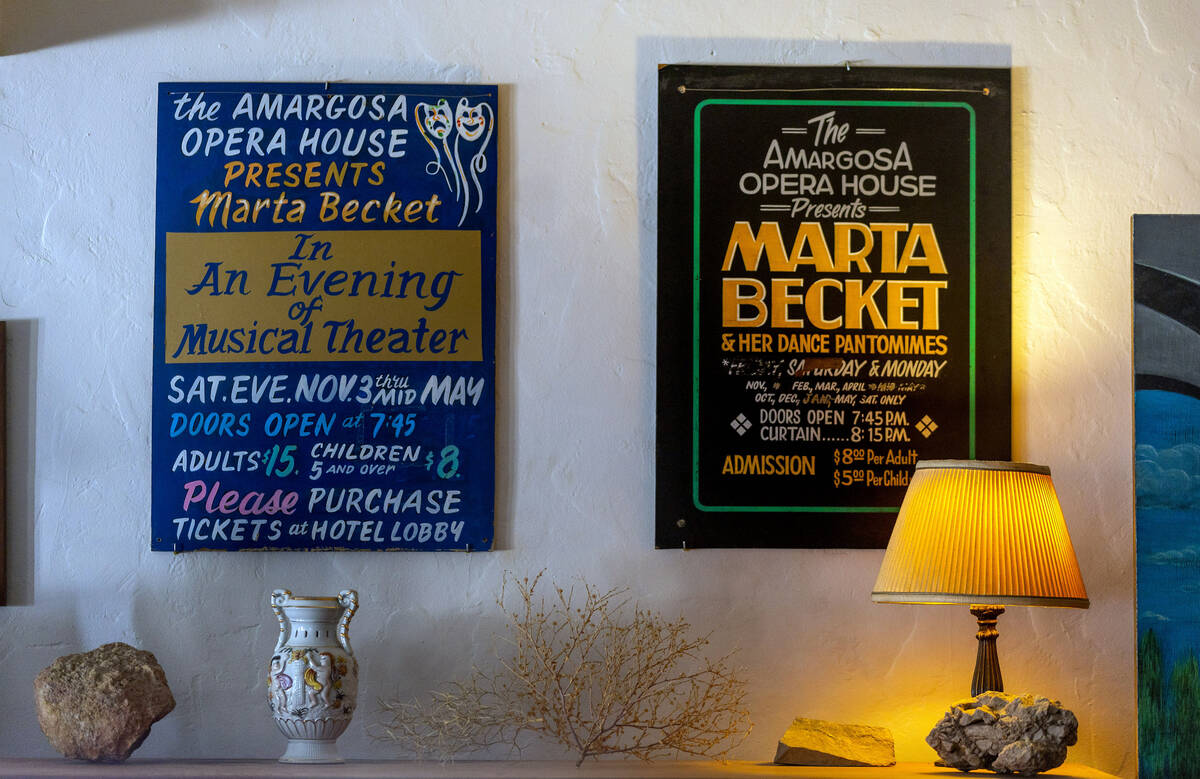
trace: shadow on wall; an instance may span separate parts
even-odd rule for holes
[[[7,566],[0,566],[0,571],[7,569],[7,606],[30,606],[35,602],[34,583],[34,524],[35,510],[34,497],[36,446],[34,434],[37,416],[36,372],[39,329],[38,320],[7,320],[7,452],[6,456],[7,528]]]
[[[495,340],[495,481],[493,551],[513,549],[513,517],[515,513],[515,485],[520,477],[516,467],[519,457],[516,444],[518,427],[517,412],[517,344],[514,316],[519,307],[515,268],[520,227],[516,216],[517,148],[511,128],[515,128],[516,86],[511,84],[499,84],[498,123],[498,159],[502,162],[497,181],[496,293]],[[471,80],[483,79],[480,74],[470,73]]]
[[[156,26],[169,22],[202,17],[219,4],[213,0],[109,0],[82,3],[75,0],[0,0],[0,55],[21,54],[70,43],[103,37],[125,31]],[[245,0],[245,2],[258,2],[266,0]]]
[[[89,650],[95,646],[83,647],[79,619],[81,598],[78,593],[56,590],[43,593],[37,610],[25,610],[26,620],[7,623],[14,626],[20,624],[27,635],[37,635],[38,643],[18,646],[19,640],[0,642],[0,663],[5,669],[5,687],[12,692],[7,700],[11,707],[0,720],[0,743],[5,745],[3,757],[57,757],[58,753],[52,748],[40,730],[36,713],[34,680],[38,673],[63,655]]]

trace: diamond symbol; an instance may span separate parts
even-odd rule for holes
[[[731,423],[731,427],[740,435],[744,435],[751,427],[751,423],[744,414],[740,413]]]
[[[929,438],[936,430],[938,426],[927,414],[915,425],[918,430],[925,438]]]

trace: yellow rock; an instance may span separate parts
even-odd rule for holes
[[[783,765],[834,766],[891,766],[896,764],[892,734],[887,728],[863,725],[839,723],[797,717],[780,740],[774,762]]]

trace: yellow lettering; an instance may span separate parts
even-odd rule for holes
[[[917,300],[907,297],[903,294],[909,286],[903,282],[894,281],[889,284],[887,297],[888,313],[888,318],[890,329],[907,330],[913,330],[918,329],[918,324],[905,318],[905,310],[914,307],[918,304]]]
[[[845,223],[840,222],[834,224],[834,271],[844,273],[850,272],[852,263],[861,272],[870,272],[871,270],[866,258],[874,246],[874,238],[869,226],[859,223]],[[863,237],[862,247],[855,251],[851,246],[853,239],[853,233],[857,233]]]
[[[338,215],[338,205],[340,202],[340,197],[336,192],[330,191],[321,192],[321,204],[318,216],[321,222],[334,221]]]
[[[871,230],[880,234],[880,272],[885,273],[897,273],[898,243],[898,234],[907,229],[908,225],[901,223],[871,223]]]
[[[899,272],[904,273],[912,266],[923,266],[928,268],[930,273],[943,274],[947,272],[941,251],[932,225],[928,223],[919,223],[913,225],[905,243],[900,262]],[[916,254],[918,245],[922,248],[924,253],[920,255]]]
[[[842,287],[841,282],[835,279],[823,278],[815,281],[811,284],[805,300],[805,310],[808,321],[818,328],[826,330],[841,327],[842,317],[836,317],[832,319],[825,319],[824,290],[830,288],[841,291]]]
[[[879,289],[885,285],[883,280],[872,280],[864,292],[862,279],[851,279],[846,282],[845,316],[847,329],[863,329],[863,313],[865,309],[874,328],[884,328],[888,327],[874,298]],[[889,282],[889,302],[892,296],[891,291],[897,282]],[[892,314],[889,307],[889,319]]]
[[[757,270],[762,253],[766,250],[769,266],[773,272],[789,272],[791,268],[784,246],[779,224],[775,222],[761,222],[757,235],[753,234],[749,222],[737,221],[733,227],[721,271],[728,271],[732,268],[735,252],[740,252],[745,270],[752,273]]]
[[[784,278],[772,278],[771,283],[771,326],[777,328],[803,328],[803,319],[794,319],[789,316],[791,305],[800,305],[804,303],[803,280]],[[793,293],[794,288],[797,292]]]
[[[794,271],[798,265],[811,265],[820,273],[834,272],[834,265],[825,239],[819,223],[813,222],[802,222],[799,227],[790,257],[790,264],[789,271]],[[810,253],[806,255],[800,254],[806,245],[810,248]]]
[[[759,327],[766,321],[768,314],[767,307],[765,303],[766,287],[761,281],[751,278],[724,278],[722,282],[723,291],[722,298],[723,325],[727,327]],[[750,306],[754,313],[752,317],[742,317],[743,306]],[[745,287],[750,289],[749,294],[742,294]]]
[[[196,224],[199,225],[205,211],[208,211],[210,226],[215,226],[218,211],[221,212],[222,225],[227,227],[232,200],[232,195],[228,192],[210,192],[206,189],[188,202],[196,204]]]
[[[940,330],[940,308],[939,291],[948,287],[947,281],[910,281],[908,282],[890,282],[894,284],[902,284],[909,288],[921,290],[921,320],[920,329],[927,330]],[[889,301],[889,320],[894,316],[890,311],[891,307]],[[915,325],[911,328],[903,329],[916,329]]]

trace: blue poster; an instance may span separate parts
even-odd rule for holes
[[[159,90],[152,457],[152,549],[177,551],[265,549],[490,550],[494,520],[497,88],[477,85],[162,83]]]
[[[1200,613],[1195,604],[1200,591],[1200,360],[1200,216],[1136,215],[1133,220],[1136,534],[1139,713],[1139,777],[1154,779],[1194,776],[1200,755],[1200,734],[1194,721],[1200,694]]]

